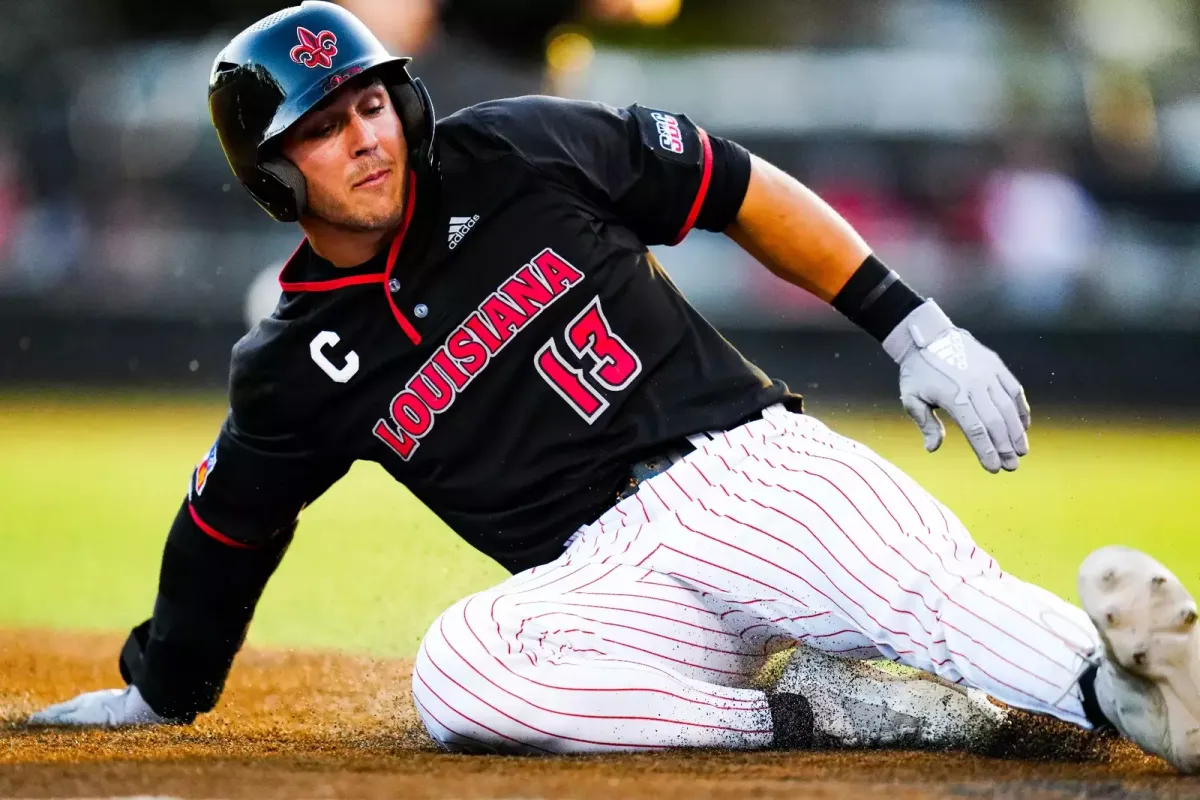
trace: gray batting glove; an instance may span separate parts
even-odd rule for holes
[[[71,700],[51,706],[30,716],[26,724],[38,726],[82,726],[112,728],[139,725],[165,724],[170,722],[157,714],[147,705],[136,686],[129,686],[124,689],[103,690],[82,694]]]
[[[996,353],[982,345],[966,331],[955,326],[933,300],[927,300],[902,321],[883,342],[884,350],[900,365],[900,393],[903,406],[922,431],[926,450],[932,452],[939,448],[944,438],[944,427],[933,410],[943,408],[962,429],[984,468],[993,473],[1017,469],[1019,457],[1028,454],[1027,430],[1031,422],[1030,409],[1021,386]]]

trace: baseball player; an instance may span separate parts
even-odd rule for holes
[[[198,467],[166,541],[153,616],[133,630],[119,658],[125,689],[88,693],[33,715],[31,723],[66,725],[182,724],[215,707],[262,590],[292,541],[298,514],[359,460],[377,461],[469,543],[512,571],[513,578],[453,605],[432,625],[417,655],[411,690],[431,737],[452,750],[491,752],[575,752],[692,747],[750,748],[923,743],[958,745],[1005,714],[980,694],[1089,728],[1110,725],[1185,772],[1200,768],[1200,673],[1193,602],[1176,577],[1146,555],[1117,547],[1097,551],[1079,569],[1082,610],[999,569],[949,510],[893,465],[801,412],[800,398],[744,360],[684,299],[646,246],[679,242],[693,228],[724,232],[776,274],[824,299],[878,340],[899,366],[901,400],[933,452],[944,438],[936,407],[956,421],[987,471],[1014,470],[1028,449],[1029,410],[1020,386],[1001,360],[885,266],[839,216],[790,176],[674,112],[531,97],[477,104],[437,123],[425,90],[355,17],[330,3],[305,1],[242,31],[216,58],[209,83],[212,120],[236,177],[274,219],[299,222],[306,236],[282,271],[280,305],[233,349],[229,417]],[[768,657],[799,644],[780,682],[767,692],[749,685]],[[859,661],[883,657],[932,673],[945,681],[894,680]]]

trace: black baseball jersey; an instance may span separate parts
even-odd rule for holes
[[[438,171],[410,174],[405,223],[383,253],[357,268],[334,268],[303,242],[281,273],[282,298],[276,311],[236,345],[233,354],[229,415],[213,448],[198,467],[176,526],[195,532],[167,546],[154,627],[139,629],[146,662],[126,665],[152,706],[186,715],[210,701],[180,702],[146,670],[160,673],[205,639],[177,621],[191,617],[223,632],[210,671],[222,679],[259,593],[288,540],[298,514],[359,460],[376,461],[468,542],[513,572],[554,560],[571,534],[610,507],[635,461],[667,450],[692,433],[735,426],[770,404],[799,400],[750,364],[691,307],[646,247],[678,241],[694,226],[720,231],[734,221],[750,178],[747,152],[696,127],[685,116],[635,106],[619,110],[598,104],[529,97],[474,105],[437,125]],[[212,589],[194,575],[201,563],[264,549],[259,565],[245,554],[246,589],[219,614],[190,595]]]

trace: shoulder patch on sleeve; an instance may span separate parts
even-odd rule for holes
[[[702,156],[702,148],[699,135],[695,125],[684,115],[634,105],[629,109],[637,122],[644,145],[659,157],[690,165],[698,164]]]
[[[198,464],[194,471],[193,486],[194,492],[196,496],[201,495],[217,463],[217,451],[218,443],[214,442],[211,448],[205,456]]]

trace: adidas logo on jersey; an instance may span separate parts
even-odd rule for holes
[[[963,338],[961,333],[957,331],[949,331],[929,345],[928,349],[951,366],[964,371],[969,367]]]
[[[470,231],[481,217],[477,214],[470,217],[460,216],[455,216],[450,218],[448,241],[449,249],[454,250],[469,231]]]

